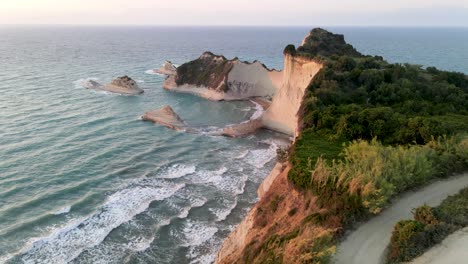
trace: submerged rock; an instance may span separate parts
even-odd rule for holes
[[[177,69],[172,62],[168,61],[166,61],[164,65],[158,69],[155,69],[154,72],[157,73],[170,76],[171,75],[176,75],[177,73]]]
[[[169,105],[167,105],[159,109],[154,110],[147,112],[142,116],[142,120],[146,121],[150,121],[154,123],[156,123],[175,130],[183,130],[186,126],[182,119],[179,117]]]

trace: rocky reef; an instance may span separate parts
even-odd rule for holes
[[[115,79],[110,83],[106,85],[103,85],[93,80],[88,80],[81,85],[88,89],[92,89],[100,91],[104,91],[121,94],[126,95],[137,95],[143,93],[144,91],[138,87],[137,83],[134,80],[127,76],[123,76]]]
[[[197,59],[186,63],[178,67],[176,75],[169,76],[164,82],[163,87],[168,90],[180,92],[190,93],[212,100],[236,100],[245,99],[253,97],[264,97],[273,96],[282,83],[282,72],[268,69],[265,65],[257,61],[250,63],[241,61],[236,58],[229,60],[223,56],[219,56],[209,52],[205,52]]]

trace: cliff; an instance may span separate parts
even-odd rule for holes
[[[269,69],[264,65],[257,61],[251,63],[239,61],[237,58],[229,60],[222,56],[215,55],[210,52],[204,52],[198,59],[185,63],[177,68],[177,73],[173,76],[169,76],[165,81],[163,85],[164,89],[180,92],[190,93],[212,100],[234,100],[245,99],[253,97],[270,97],[274,95],[282,82],[282,73],[278,71]]]
[[[283,84],[273,98],[271,106],[265,113],[262,118],[262,122],[266,128],[293,136],[297,136],[298,118],[297,114],[300,108],[306,90],[312,79],[318,72],[322,68],[322,64],[316,60],[291,54],[285,52],[284,57]]]
[[[258,189],[259,201],[223,243],[217,255],[216,263],[330,263],[340,240],[350,227],[379,213],[387,207],[390,201],[405,191],[414,189],[441,177],[468,170],[467,120],[468,78],[465,74],[442,71],[432,67],[426,69],[410,64],[390,64],[381,57],[364,56],[344,41],[344,37],[321,29],[313,29],[298,48],[290,45],[285,48],[284,81],[274,97],[271,105],[262,118],[262,124],[268,128],[293,135],[295,140],[288,152],[287,162],[278,163]],[[354,263],[348,257],[343,262]]]

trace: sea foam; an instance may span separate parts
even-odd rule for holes
[[[51,235],[34,240],[29,247],[24,250],[21,257],[24,262],[29,263],[66,263],[72,260],[81,254],[85,249],[93,247],[101,243],[110,232],[115,228],[126,222],[130,221],[134,216],[141,213],[146,210],[151,202],[166,199],[185,186],[184,184],[173,184],[154,179],[142,179],[138,184],[134,184],[111,195],[100,209],[92,215],[84,219],[76,220],[64,227],[55,231]]]

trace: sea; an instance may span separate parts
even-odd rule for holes
[[[178,65],[198,57],[205,51],[249,61],[259,60],[272,68],[281,69],[283,65],[282,51],[287,44],[299,45],[311,27],[235,27],[25,26],[0,26],[0,263],[212,263],[223,240],[242,219],[257,200],[256,189],[274,166],[277,147],[287,147],[290,137],[265,130],[249,137],[233,139],[216,136],[210,133],[226,125],[245,121],[260,111],[252,102],[212,102],[192,95],[169,92],[161,88],[165,77],[151,72],[168,60]],[[344,34],[347,41],[363,53],[382,56],[390,62],[409,63],[468,73],[468,28],[385,28],[325,27],[333,32]],[[201,133],[178,132],[140,120],[141,114],[169,104],[191,126]],[[121,75],[127,75],[136,80],[145,93],[138,96],[126,96],[84,89],[81,84],[90,78],[104,84]]]

